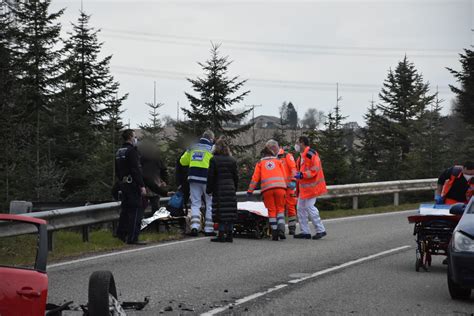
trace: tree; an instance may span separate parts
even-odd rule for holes
[[[318,129],[321,124],[324,124],[325,120],[325,116],[323,111],[318,111],[317,109],[313,108],[309,108],[304,115],[304,117],[301,122],[302,122],[302,127],[308,129],[313,130]]]
[[[326,128],[322,133],[319,146],[317,148],[320,153],[323,164],[326,181],[331,184],[341,184],[346,183],[349,173],[349,160],[347,147],[345,146],[343,125],[342,123],[345,118],[341,113],[339,104],[336,104],[334,111],[329,113],[327,117],[328,118],[325,124]]]
[[[48,14],[50,0],[32,0],[19,2],[16,6],[12,6],[11,10],[15,20],[13,50],[15,50],[14,68],[18,69],[19,73],[17,84],[19,88],[15,95],[16,105],[20,118],[16,127],[26,129],[27,133],[23,135],[25,149],[23,159],[29,162],[35,161],[34,165],[30,163],[19,166],[20,170],[18,176],[22,173],[26,177],[22,180],[31,182],[31,175],[35,175],[35,180],[33,186],[26,183],[23,194],[34,193],[27,190],[33,190],[37,199],[41,198],[41,174],[44,166],[52,166],[51,159],[48,149],[44,144],[49,144],[50,140],[48,136],[49,128],[52,124],[53,101],[58,88],[59,60],[59,51],[56,47],[59,40],[60,26],[57,20],[62,14],[64,10]]]
[[[425,111],[427,106],[431,104],[435,98],[435,94],[429,94],[429,84],[423,82],[423,77],[415,68],[414,64],[408,61],[406,56],[398,64],[394,72],[390,69],[379,96],[382,102],[376,107],[380,113],[380,136],[382,160],[384,164],[382,171],[384,180],[404,179],[412,177],[412,173],[406,164],[407,158],[413,147],[413,137],[421,132],[417,129],[416,121],[421,118]]]
[[[451,68],[447,68],[454,77],[461,87],[450,85],[451,90],[456,96],[457,100],[455,110],[457,112],[461,115],[466,124],[467,124],[474,128],[474,50],[465,49],[464,54],[460,54],[460,61],[462,69],[459,71],[454,70]]]
[[[156,103],[156,84],[155,82],[154,93],[154,98],[153,103],[145,103],[150,108],[149,113],[150,116],[148,124],[144,124],[140,125],[143,133],[143,138],[150,141],[155,144],[158,144],[160,141],[160,134],[163,129],[161,122],[159,118],[159,113],[158,109],[164,105],[163,103]]]
[[[196,96],[189,93],[185,93],[190,103],[190,109],[182,108],[189,120],[176,123],[176,130],[179,135],[192,135],[199,136],[207,129],[211,129],[217,136],[224,135],[232,139],[251,128],[252,124],[247,124],[237,128],[224,128],[224,125],[239,122],[249,114],[251,109],[243,111],[239,113],[233,113],[232,108],[239,104],[251,92],[248,90],[241,92],[246,80],[240,80],[238,76],[228,77],[228,69],[231,63],[228,58],[219,56],[219,45],[212,44],[211,53],[211,58],[204,63],[199,63],[204,72],[204,77],[195,79],[186,79],[192,84],[193,90],[198,94]]]
[[[61,82],[61,92],[55,112],[57,122],[53,133],[57,139],[55,150],[57,159],[62,167],[69,171],[66,183],[66,194],[71,199],[90,199],[91,195],[98,196],[102,193],[108,195],[107,185],[111,179],[113,172],[114,160],[110,155],[117,148],[118,130],[122,126],[119,117],[121,112],[120,108],[123,101],[127,96],[118,97],[119,84],[110,73],[110,61],[112,56],[100,57],[102,46],[97,37],[98,31],[88,25],[90,16],[81,10],[77,23],[72,23],[73,29],[64,43]],[[109,148],[104,152],[100,147]],[[100,154],[107,155],[101,158]],[[108,176],[104,174],[107,169]]]
[[[291,129],[296,129],[298,125],[298,115],[296,110],[294,106],[291,102],[288,102],[284,110],[283,115],[283,121],[287,124],[288,124]]]
[[[455,161],[462,163],[466,160],[471,160],[474,155],[474,149],[471,144],[474,142],[474,50],[465,49],[464,54],[460,54],[461,70],[457,71],[450,68],[447,68],[455,78],[459,85],[459,87],[452,85],[449,86],[456,96],[453,109],[456,117],[458,115],[464,124],[458,124],[453,134],[450,138],[451,147],[450,151],[454,154]]]

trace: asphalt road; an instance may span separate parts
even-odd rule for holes
[[[277,242],[268,240],[234,239],[234,243],[210,243],[208,238],[195,238],[167,244],[161,244],[70,262],[52,265],[47,269],[50,280],[49,301],[57,303],[68,299],[82,304],[87,301],[87,284],[89,275],[96,270],[110,270],[114,274],[121,301],[141,300],[147,295],[151,300],[145,310],[129,314],[135,315],[221,314],[252,315],[272,314],[281,315],[293,314],[300,315],[380,314],[397,315],[405,314],[430,315],[438,314],[459,315],[474,315],[474,294],[468,302],[451,301],[447,288],[446,279],[446,267],[441,264],[442,257],[435,257],[431,272],[414,272],[415,244],[411,226],[407,221],[408,212],[395,213],[331,220],[324,222],[329,235],[318,241],[289,239]]]

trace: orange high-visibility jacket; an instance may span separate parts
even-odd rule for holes
[[[441,195],[444,199],[451,189],[455,181],[463,176],[463,166],[454,166],[451,174],[449,179],[445,181],[444,185],[443,186]],[[460,201],[458,202],[468,203],[473,195],[474,195],[474,181],[471,179],[468,183],[468,188],[466,192],[466,200],[464,201]]]
[[[253,174],[251,182],[248,189],[248,192],[253,192],[256,188],[258,183],[260,182],[260,188],[262,192],[271,189],[278,188],[282,188],[286,189],[285,173],[283,169],[282,163],[275,157],[264,157],[257,163]]]
[[[286,152],[281,148],[278,153],[278,158],[281,162],[285,173],[285,179],[287,184],[294,180],[295,180],[295,176],[297,171],[296,167],[296,163],[292,154]]]
[[[327,193],[326,184],[322,167],[320,159],[318,153],[314,150],[309,147],[307,147],[297,160],[297,169],[303,174],[303,178],[298,181],[298,190],[299,194],[298,197],[302,199],[308,199],[316,197]]]

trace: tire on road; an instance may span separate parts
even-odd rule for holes
[[[109,308],[109,295],[111,295],[117,299],[117,293],[114,278],[110,271],[96,271],[89,277],[88,302],[88,311],[90,316],[99,316],[110,315]]]
[[[448,268],[447,278],[448,284],[448,288],[452,299],[457,300],[464,300],[469,299],[469,298],[471,294],[471,289],[462,287],[458,284],[453,281],[451,277],[451,273],[449,267]]]

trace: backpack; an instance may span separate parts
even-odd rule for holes
[[[184,201],[184,195],[182,191],[178,190],[170,199],[166,208],[170,213],[171,217],[178,217],[185,216],[184,211],[183,203]]]

